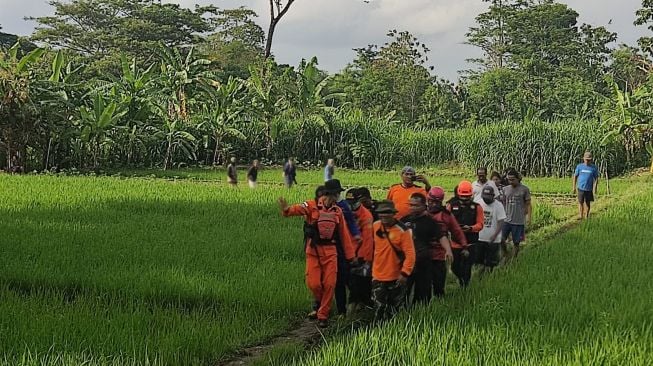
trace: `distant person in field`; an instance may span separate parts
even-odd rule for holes
[[[372,271],[372,293],[375,309],[374,320],[378,322],[392,318],[404,304],[406,296],[406,284],[415,264],[415,252],[411,230],[404,225],[395,218],[397,212],[392,201],[386,200],[378,202],[377,212],[381,219],[373,224],[374,236],[374,257]]]
[[[447,202],[447,210],[452,213],[465,235],[467,246],[464,246],[454,241],[451,243],[453,255],[452,271],[458,279],[461,287],[466,287],[470,284],[473,262],[473,255],[470,255],[469,249],[475,247],[479,237],[479,232],[483,229],[484,223],[484,215],[482,206],[477,202],[474,201],[473,187],[471,182],[467,181],[461,181],[457,187],[457,195]]]
[[[236,159],[235,157],[231,157],[230,162],[227,168],[227,179],[228,183],[234,186],[236,186],[238,182],[237,174]]]
[[[515,169],[511,169],[506,173],[506,178],[509,184],[504,188],[505,200],[505,208],[506,218],[502,234],[503,238],[501,247],[504,252],[507,252],[506,241],[510,235],[514,246],[514,253],[513,257],[517,257],[520,250],[520,244],[523,240],[525,236],[525,227],[531,223],[532,212],[531,195],[529,188],[521,183],[521,175]]]
[[[583,163],[577,165],[573,178],[573,191],[578,196],[579,219],[588,218],[590,217],[591,202],[593,202],[597,191],[599,176],[598,168],[592,163],[593,158],[591,152],[586,151],[583,156]]]
[[[440,225],[440,231],[446,233],[451,236],[451,241],[454,241],[463,248],[462,255],[468,257],[469,255],[469,250],[465,235],[455,218],[446,208],[444,204],[445,193],[442,187],[436,187],[431,188],[427,196],[427,208],[429,213]],[[437,297],[443,297],[445,294],[445,288],[447,272],[446,262],[450,257],[445,248],[438,244],[432,253],[433,269],[433,294]]]
[[[411,213],[400,220],[408,228],[412,231],[413,242],[415,247],[416,260],[414,269],[407,282],[407,298],[409,298],[412,290],[414,289],[413,300],[413,304],[422,303],[427,303],[432,298],[432,290],[434,270],[443,271],[447,272],[447,265],[446,261],[436,261],[432,258],[437,246],[441,246],[444,250],[446,254],[446,258],[451,263],[452,257],[451,246],[446,231],[441,231],[440,224],[427,212],[427,199],[425,194],[420,193],[416,193],[411,196],[410,201]]]
[[[371,193],[368,188],[364,187],[360,187],[358,190],[361,196],[360,200],[361,204],[371,212],[373,217],[373,221],[375,222],[379,220],[378,214],[376,212],[377,200],[372,199]]]
[[[306,282],[313,295],[315,302],[319,304],[318,309],[310,312],[307,316],[312,319],[317,319],[320,327],[327,327],[331,305],[334,295],[336,284],[338,268],[338,251],[337,246],[341,246],[347,260],[354,261],[354,247],[341,210],[336,203],[339,191],[333,190],[325,186],[315,195],[323,195],[316,200],[310,200],[303,203],[290,206],[283,197],[279,198],[279,203],[283,217],[296,216],[303,216],[305,221],[304,230],[306,262]]]
[[[362,196],[359,189],[355,188],[347,191],[346,198],[356,218],[357,224],[361,232],[361,240],[357,245],[355,249],[356,265],[351,268],[350,277],[350,290],[349,303],[347,312],[351,314],[363,306],[371,306],[371,272],[373,257],[374,244],[373,217],[370,211],[360,203]]]
[[[493,187],[487,186],[482,190],[482,200],[480,204],[483,210],[484,216],[484,224],[483,228],[479,233],[479,241],[476,248],[476,263],[485,267],[482,269],[492,271],[493,268],[497,266],[500,260],[500,246],[502,242],[502,233],[506,216],[504,208],[495,198],[496,194]]]
[[[387,195],[387,200],[392,200],[397,211],[396,219],[398,219],[410,215],[410,197],[415,193],[427,194],[431,187],[427,179],[422,175],[416,175],[415,169],[409,166],[405,166],[401,171],[401,176],[402,182],[391,186]],[[420,182],[424,184],[424,187],[415,185],[415,182]]]
[[[291,156],[287,161],[284,166],[283,171],[284,182],[287,188],[291,188],[293,184],[297,184],[296,177],[296,166],[293,158]]]
[[[248,169],[247,173],[247,177],[248,183],[250,188],[256,188],[257,186],[257,182],[259,166],[259,162],[258,160],[254,160],[250,168]]]
[[[497,193],[496,199],[500,202],[505,206],[505,200],[504,185],[503,183],[504,179],[499,172],[493,171],[491,175],[491,180],[494,182],[497,189],[498,195]]]
[[[329,180],[333,179],[335,172],[335,166],[334,159],[328,159],[326,165],[324,169],[324,180],[325,182]]]
[[[488,180],[487,173],[487,167],[479,167],[476,172],[477,176],[477,180],[472,183],[473,189],[473,200],[478,203],[482,200],[481,195],[484,187],[489,185],[493,187],[498,194],[498,188],[493,180]]]

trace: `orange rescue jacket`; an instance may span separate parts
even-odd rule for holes
[[[407,277],[412,273],[415,264],[416,256],[411,231],[398,222],[390,228],[384,228],[380,220],[373,224],[374,238],[374,259],[372,269],[372,276],[374,280],[381,281],[394,281],[398,279],[400,275]],[[405,257],[402,263],[396,251],[403,252]]]
[[[337,227],[339,242],[342,246],[347,260],[354,259],[355,250],[352,239],[346,224],[342,211],[335,203],[330,207],[324,207],[324,198],[320,198],[317,202],[313,200],[306,201],[300,204],[292,205],[282,212],[283,217],[298,216],[303,216],[307,224],[311,225],[317,222],[321,210],[327,210],[335,214],[338,222]],[[307,238],[306,253],[316,255],[315,247],[312,243],[313,238]]]

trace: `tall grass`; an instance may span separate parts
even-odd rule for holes
[[[306,132],[302,145],[293,150],[297,145],[297,132],[289,129],[279,134],[273,157],[277,160],[296,155],[301,161],[324,162],[328,158],[335,157],[341,165],[362,169],[382,169],[407,164],[427,167],[454,162],[468,167],[487,166],[492,169],[502,170],[508,167],[515,167],[525,174],[533,176],[567,176],[571,174],[586,148],[593,151],[598,165],[603,171],[607,170],[611,176],[620,174],[635,166],[642,166],[647,163],[645,151],[639,152],[633,160],[629,158],[624,147],[618,143],[601,146],[604,133],[597,122],[586,121],[528,122],[507,121],[473,127],[456,129],[417,130],[386,120],[378,120],[358,115],[335,119],[328,128],[314,128]],[[260,139],[253,138],[242,144],[234,146],[234,151],[245,157],[258,157],[264,149],[260,144]]]

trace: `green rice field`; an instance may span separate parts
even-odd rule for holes
[[[222,170],[195,169],[163,172],[124,171],[111,177],[0,175],[0,256],[0,365],[212,365],[226,359],[244,346],[261,343],[290,329],[305,313],[311,300],[303,282],[304,262],[300,219],[282,219],[275,201],[282,195],[294,203],[312,197],[315,186],[321,182],[321,171],[300,171],[298,176],[299,186],[289,190],[282,186],[280,169],[262,170],[259,189],[249,190],[242,171],[239,188],[228,187]],[[414,362],[464,364],[497,360],[527,364],[615,362],[653,355],[652,314],[647,300],[653,292],[647,279],[653,274],[647,264],[653,256],[650,230],[635,230],[652,216],[653,194],[640,177],[610,180],[610,196],[602,182],[598,198],[617,206],[596,219],[533,250],[527,250],[517,264],[494,274],[465,293],[455,290],[444,301],[403,316],[392,323],[330,342],[318,352],[294,361],[309,364],[358,364],[366,359],[375,364],[410,364]],[[536,193],[533,228],[552,227],[573,218],[577,210],[570,196],[571,179],[527,178],[523,181]],[[345,186],[369,185],[377,198],[384,197],[384,188],[399,181],[398,172],[358,172],[342,170],[336,173]],[[428,172],[432,185],[442,185],[449,193],[463,177],[461,171]],[[623,201],[635,185],[644,192]],[[443,346],[450,352],[428,352]],[[402,333],[410,342],[398,342]]]

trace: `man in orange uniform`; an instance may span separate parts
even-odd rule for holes
[[[468,181],[461,181],[457,187],[457,195],[447,203],[447,210],[452,213],[465,235],[467,245],[464,246],[452,240],[453,259],[452,271],[458,279],[461,287],[467,287],[470,281],[474,255],[470,257],[469,247],[478,243],[479,232],[484,228],[484,214],[482,206],[472,200],[475,195],[472,183]]]
[[[427,194],[431,187],[427,179],[422,175],[416,175],[415,169],[409,166],[407,166],[402,169],[401,173],[402,183],[393,185],[390,188],[387,195],[387,199],[393,202],[397,212],[395,218],[399,220],[403,217],[410,215],[410,197],[415,193]],[[424,183],[425,187],[422,187],[414,184],[415,181]]]
[[[411,231],[395,218],[397,212],[392,201],[386,200],[378,203],[377,210],[380,220],[374,223],[373,227],[374,233],[374,258],[372,270],[372,292],[375,305],[375,321],[382,321],[392,317],[404,303],[406,295],[406,283],[414,268],[416,257]]]
[[[355,310],[355,308],[361,305],[371,305],[371,265],[372,265],[374,245],[373,240],[373,217],[371,212],[360,203],[363,198],[362,193],[359,189],[351,189],[346,193],[346,198],[356,218],[357,224],[361,233],[361,240],[355,251],[355,257],[358,265],[351,268],[350,287],[350,309],[349,313]]]
[[[341,243],[346,259],[350,261],[354,260],[354,247],[342,212],[336,203],[339,192],[329,190],[325,188],[323,196],[316,201],[312,200],[290,206],[283,197],[279,198],[279,203],[284,217],[295,216],[303,216],[306,222],[305,228],[306,282],[313,295],[315,300],[319,305],[317,312],[309,314],[309,317],[317,316],[319,327],[326,327],[335,290],[337,274],[337,242]]]
[[[442,231],[450,234],[451,240],[456,242],[466,248],[467,242],[464,233],[457,222],[455,218],[446,208],[443,204],[445,193],[441,187],[433,187],[429,192],[427,199],[427,203],[428,211],[436,221],[440,223]],[[447,253],[441,245],[438,245],[433,252],[433,271],[434,275],[433,282],[434,296],[439,297],[444,296],[447,271],[446,263],[447,259]]]

